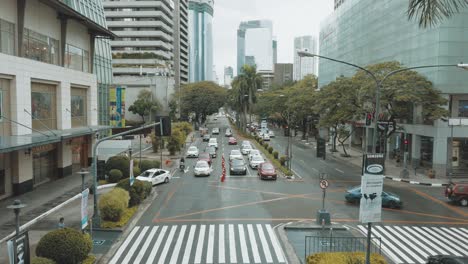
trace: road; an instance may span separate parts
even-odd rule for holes
[[[331,160],[324,161],[315,158],[314,149],[297,143],[293,145],[294,161],[292,166],[295,173],[301,177],[294,180],[280,178],[276,181],[261,181],[256,176],[256,171],[249,168],[247,176],[228,176],[224,183],[220,183],[221,167],[221,154],[225,155],[227,164],[229,151],[240,146],[229,146],[223,132],[230,125],[224,116],[208,123],[208,128],[219,127],[222,132],[217,136],[219,145],[218,156],[213,162],[213,174],[209,177],[193,177],[193,169],[196,159],[185,159],[189,169],[184,173],[177,171],[169,184],[156,186],[159,196],[139,221],[137,225],[123,242],[110,263],[288,263],[282,243],[278,239],[275,227],[283,223],[314,219],[317,210],[321,208],[322,191],[318,184],[318,172],[327,172],[331,184],[327,191],[326,209],[332,214],[332,221],[346,224],[358,231],[362,229],[358,220],[358,206],[345,203],[343,196],[346,188],[360,184],[359,169]],[[468,225],[468,211],[441,201],[433,194],[442,192],[441,188],[416,187],[395,183],[386,183],[385,189],[400,195],[404,202],[403,209],[384,209],[383,214],[384,221],[378,229],[380,235],[392,241],[385,246],[390,255],[396,248],[401,254],[392,259],[397,263],[410,263],[423,258],[406,251],[414,248],[418,243],[408,243],[408,239],[404,239],[406,234],[393,226],[403,225],[411,230],[419,225],[453,228],[459,235],[468,237],[468,231],[461,228]],[[276,150],[286,149],[286,137],[278,136],[271,141]],[[432,241],[430,231],[422,229],[413,231],[427,242]],[[207,145],[198,135],[194,144],[203,151]],[[458,245],[448,237],[444,237],[448,244],[468,250],[465,245]],[[405,242],[407,246],[392,247],[398,239]],[[431,246],[431,250],[444,253],[442,246],[437,247]]]

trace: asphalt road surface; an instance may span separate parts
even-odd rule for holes
[[[262,181],[256,177],[256,171],[249,168],[246,176],[229,176],[228,158],[230,150],[241,147],[228,145],[224,133],[229,124],[226,117],[218,117],[218,120],[209,120],[208,128],[219,127],[221,131],[217,136],[219,145],[218,156],[212,163],[213,173],[208,177],[194,177],[193,168],[197,159],[186,159],[187,168],[185,172],[177,171],[169,184],[157,186],[158,197],[123,242],[110,263],[288,263],[282,244],[278,239],[276,228],[280,224],[294,221],[313,220],[317,212],[322,206],[322,191],[319,186],[319,173],[327,173],[330,183],[326,198],[326,209],[331,213],[332,221],[344,224],[365,235],[365,230],[358,221],[359,215],[358,205],[348,204],[344,201],[344,194],[347,188],[360,184],[360,169],[331,160],[323,161],[315,157],[315,149],[294,142],[293,149],[294,156],[292,168],[297,176],[294,180],[280,178],[276,181]],[[448,248],[460,255],[468,255],[468,245],[459,243],[448,235],[443,235],[442,231],[451,232],[460,238],[468,239],[468,209],[447,204],[443,199],[443,192],[442,188],[411,186],[394,182],[385,182],[385,190],[398,194],[402,198],[404,205],[402,209],[384,209],[382,216],[384,220],[375,230],[384,240],[384,252],[396,263],[418,263],[432,253],[446,252],[453,253]],[[278,134],[270,143],[279,151],[286,148],[287,139]],[[221,154],[225,154],[228,176],[223,184],[221,180]],[[207,145],[197,133],[193,144],[203,151]],[[436,234],[439,242],[434,242]]]

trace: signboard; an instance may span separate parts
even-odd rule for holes
[[[27,231],[23,231],[17,236],[7,242],[8,252],[10,263],[11,264],[26,264],[30,263],[30,259],[29,238],[28,233]]]
[[[110,116],[110,125],[114,127],[125,127],[125,88],[121,87],[111,87],[109,91],[109,100],[110,108],[109,112]]]
[[[325,189],[328,188],[329,184],[330,183],[326,180],[321,180],[320,183],[320,187],[321,189]]]
[[[383,154],[370,154],[368,155],[364,155],[364,162],[363,175],[361,179],[361,195],[359,219],[363,223],[381,222],[382,200],[382,194],[384,177],[383,176],[384,169],[383,162]]]
[[[88,224],[88,205],[89,187],[82,192],[81,207],[81,229],[85,229]]]
[[[133,172],[133,168],[134,164],[133,160],[134,159],[130,160],[130,179],[129,177],[130,182],[130,186],[132,186],[135,180],[134,174]]]

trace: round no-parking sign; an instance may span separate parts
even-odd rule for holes
[[[320,187],[321,189],[325,189],[329,186],[329,182],[326,180],[320,180]]]

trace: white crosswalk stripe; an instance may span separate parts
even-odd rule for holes
[[[404,263],[426,263],[429,256],[441,254],[445,255],[468,256],[468,244],[464,243],[464,238],[468,238],[468,232],[467,228],[449,227],[451,228],[438,226],[434,227],[422,226],[394,226],[376,225],[372,230],[372,235],[382,239],[382,251],[397,264]],[[367,234],[366,226],[358,225],[358,229],[365,235]]]
[[[202,225],[195,224],[191,225],[171,225],[149,226],[138,226],[133,229],[129,236],[125,239],[110,263],[144,263],[148,264],[187,263],[201,263],[205,264],[214,263],[287,263],[282,248],[271,225],[265,224],[218,224]]]

